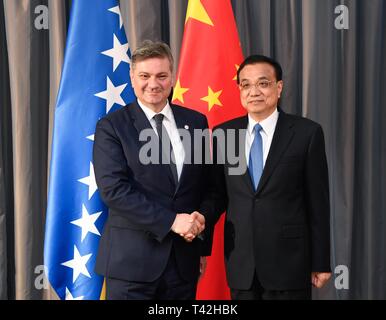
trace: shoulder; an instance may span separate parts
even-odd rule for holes
[[[195,110],[190,109],[186,107],[183,107],[172,104],[170,104],[173,111],[174,116],[176,120],[185,121],[193,126],[197,128],[207,128],[208,124],[207,117],[203,114]]]
[[[297,128],[302,128],[306,130],[310,130],[313,131],[319,129],[321,129],[321,125],[315,121],[305,117],[297,115],[286,113],[282,111],[280,111],[279,115],[279,119],[282,118],[283,122],[286,122],[290,123]]]
[[[186,116],[195,119],[206,119],[206,116],[198,111],[185,107],[169,103],[172,109],[174,114]]]
[[[279,115],[279,119],[278,124],[280,123],[281,126],[291,128],[297,132],[300,136],[311,139],[315,137],[324,137],[322,126],[318,123],[312,120],[301,116],[280,112]]]
[[[109,124],[114,126],[118,126],[123,122],[127,123],[128,119],[130,119],[130,112],[129,108],[133,108],[133,104],[130,104],[123,107],[109,113],[100,119],[99,120],[97,124],[99,126],[107,125]]]
[[[248,119],[247,115],[245,115],[240,117],[239,117],[229,120],[218,125],[213,128],[213,132],[214,131],[218,129],[226,130],[227,129],[235,129],[246,128],[248,123]]]

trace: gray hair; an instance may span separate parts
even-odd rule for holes
[[[170,63],[170,70],[173,71],[173,64],[174,60],[170,48],[166,43],[158,41],[145,40],[142,44],[135,49],[132,55],[131,60],[131,68],[135,70],[135,63],[151,58],[167,58]]]

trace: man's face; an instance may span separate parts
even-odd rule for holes
[[[283,81],[276,81],[275,68],[267,63],[258,63],[245,66],[241,71],[239,75],[240,83],[239,81],[241,103],[251,116],[253,118],[257,121],[265,120],[276,108],[283,86]]]
[[[135,94],[140,101],[146,106],[157,112],[161,111],[166,104],[167,100],[172,88],[173,82],[171,68],[169,60],[166,58],[160,58],[156,57],[143,60],[135,63],[135,69],[131,69],[130,73],[132,85],[134,89]]]

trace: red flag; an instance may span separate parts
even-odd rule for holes
[[[173,96],[173,102],[199,111],[207,115],[210,127],[244,114],[246,110],[240,105],[239,92],[236,80],[237,69],[242,61],[243,57],[230,0],[189,0],[187,11],[179,64]],[[226,282],[224,261],[223,238],[224,214],[217,224],[215,230],[211,257],[209,257],[206,271],[198,286],[197,299],[230,299],[230,293]]]

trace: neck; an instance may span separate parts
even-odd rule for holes
[[[276,107],[272,110],[270,110],[264,113],[249,113],[249,116],[254,120],[259,123],[264,120],[266,119],[274,113],[277,109],[277,107]]]
[[[157,104],[156,105],[152,104],[144,103],[143,101],[139,100],[140,103],[144,106],[156,113],[160,113],[166,106],[167,105],[167,101]]]

